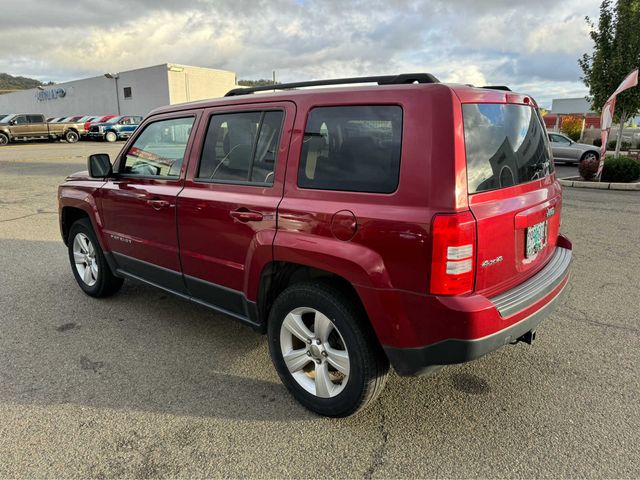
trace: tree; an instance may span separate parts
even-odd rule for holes
[[[572,140],[577,141],[579,140],[582,133],[583,119],[577,116],[567,116],[562,118],[561,122],[560,131],[570,137]]]
[[[590,36],[595,45],[592,54],[584,54],[578,62],[584,74],[583,81],[589,89],[590,94],[589,99],[593,109],[600,113],[606,101],[628,74],[640,66],[640,0],[617,0],[615,7],[610,0],[602,0],[597,27],[587,16],[586,20],[591,29]],[[616,146],[616,156],[619,155],[624,125],[627,120],[635,116],[640,110],[640,88],[633,88],[623,92],[617,96],[614,120],[619,122],[620,128]]]

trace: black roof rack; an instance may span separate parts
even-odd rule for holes
[[[511,91],[511,89],[507,86],[484,86],[480,88],[488,89],[499,90],[507,91]]]
[[[305,87],[334,85],[364,83],[376,83],[380,85],[405,84],[418,83],[439,83],[439,80],[431,74],[427,73],[409,73],[405,74],[382,76],[357,77],[334,79],[320,80],[269,85],[253,87],[236,88],[227,92],[225,96],[232,96],[243,95],[262,91],[281,90]]]

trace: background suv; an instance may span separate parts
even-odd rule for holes
[[[554,310],[569,279],[572,245],[560,232],[562,193],[554,172],[547,134],[533,98],[504,89],[441,84],[429,73],[278,85],[281,93],[252,95],[274,86],[232,90],[225,98],[157,109],[149,115],[112,164],[105,153],[89,157],[89,171],[71,175],[59,189],[60,223],[73,274],[83,291],[98,298],[115,293],[126,279],[143,282],[230,316],[267,334],[271,357],[280,378],[295,398],[308,408],[323,415],[347,416],[363,408],[382,391],[390,363],[401,376],[432,372],[445,365],[469,361],[507,344],[533,341],[538,324]],[[378,85],[294,91],[301,86],[375,82]]]

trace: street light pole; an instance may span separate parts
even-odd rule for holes
[[[118,73],[105,73],[104,75],[105,77],[110,79],[114,79],[115,83],[116,96],[117,106],[117,113],[119,117],[121,115],[121,111],[119,97],[118,81],[119,75]]]

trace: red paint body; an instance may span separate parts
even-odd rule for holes
[[[516,93],[440,84],[419,84],[294,91],[265,95],[249,95],[168,107],[152,112],[138,130],[138,135],[148,123],[164,117],[197,116],[179,180],[145,180],[116,177],[105,182],[80,174],[69,178],[59,191],[61,210],[68,207],[83,209],[90,217],[105,251],[119,253],[241,293],[252,303],[260,299],[261,275],[273,261],[306,266],[338,275],[354,286],[382,345],[400,348],[425,346],[448,338],[479,339],[512,325],[548,303],[564,287],[567,278],[544,298],[505,319],[501,317],[490,298],[525,281],[544,267],[558,242],[561,207],[561,189],[554,175],[512,187],[468,195],[462,109],[463,103],[534,103],[530,98]],[[403,110],[402,153],[399,186],[392,194],[379,194],[303,189],[296,185],[307,114],[315,106],[356,105],[400,105]],[[282,108],[286,112],[272,187],[219,184],[194,180],[210,115],[215,113],[267,108]],[[430,230],[433,216],[470,211],[477,222],[474,292],[458,296],[429,295],[432,249]],[[532,259],[524,260],[524,229],[543,220],[549,206],[556,210],[549,219],[548,246]],[[482,262],[502,255],[503,261],[490,268],[479,268]],[[134,134],[115,163],[114,172],[135,138]],[[156,200],[168,202],[166,207],[153,208]]]

